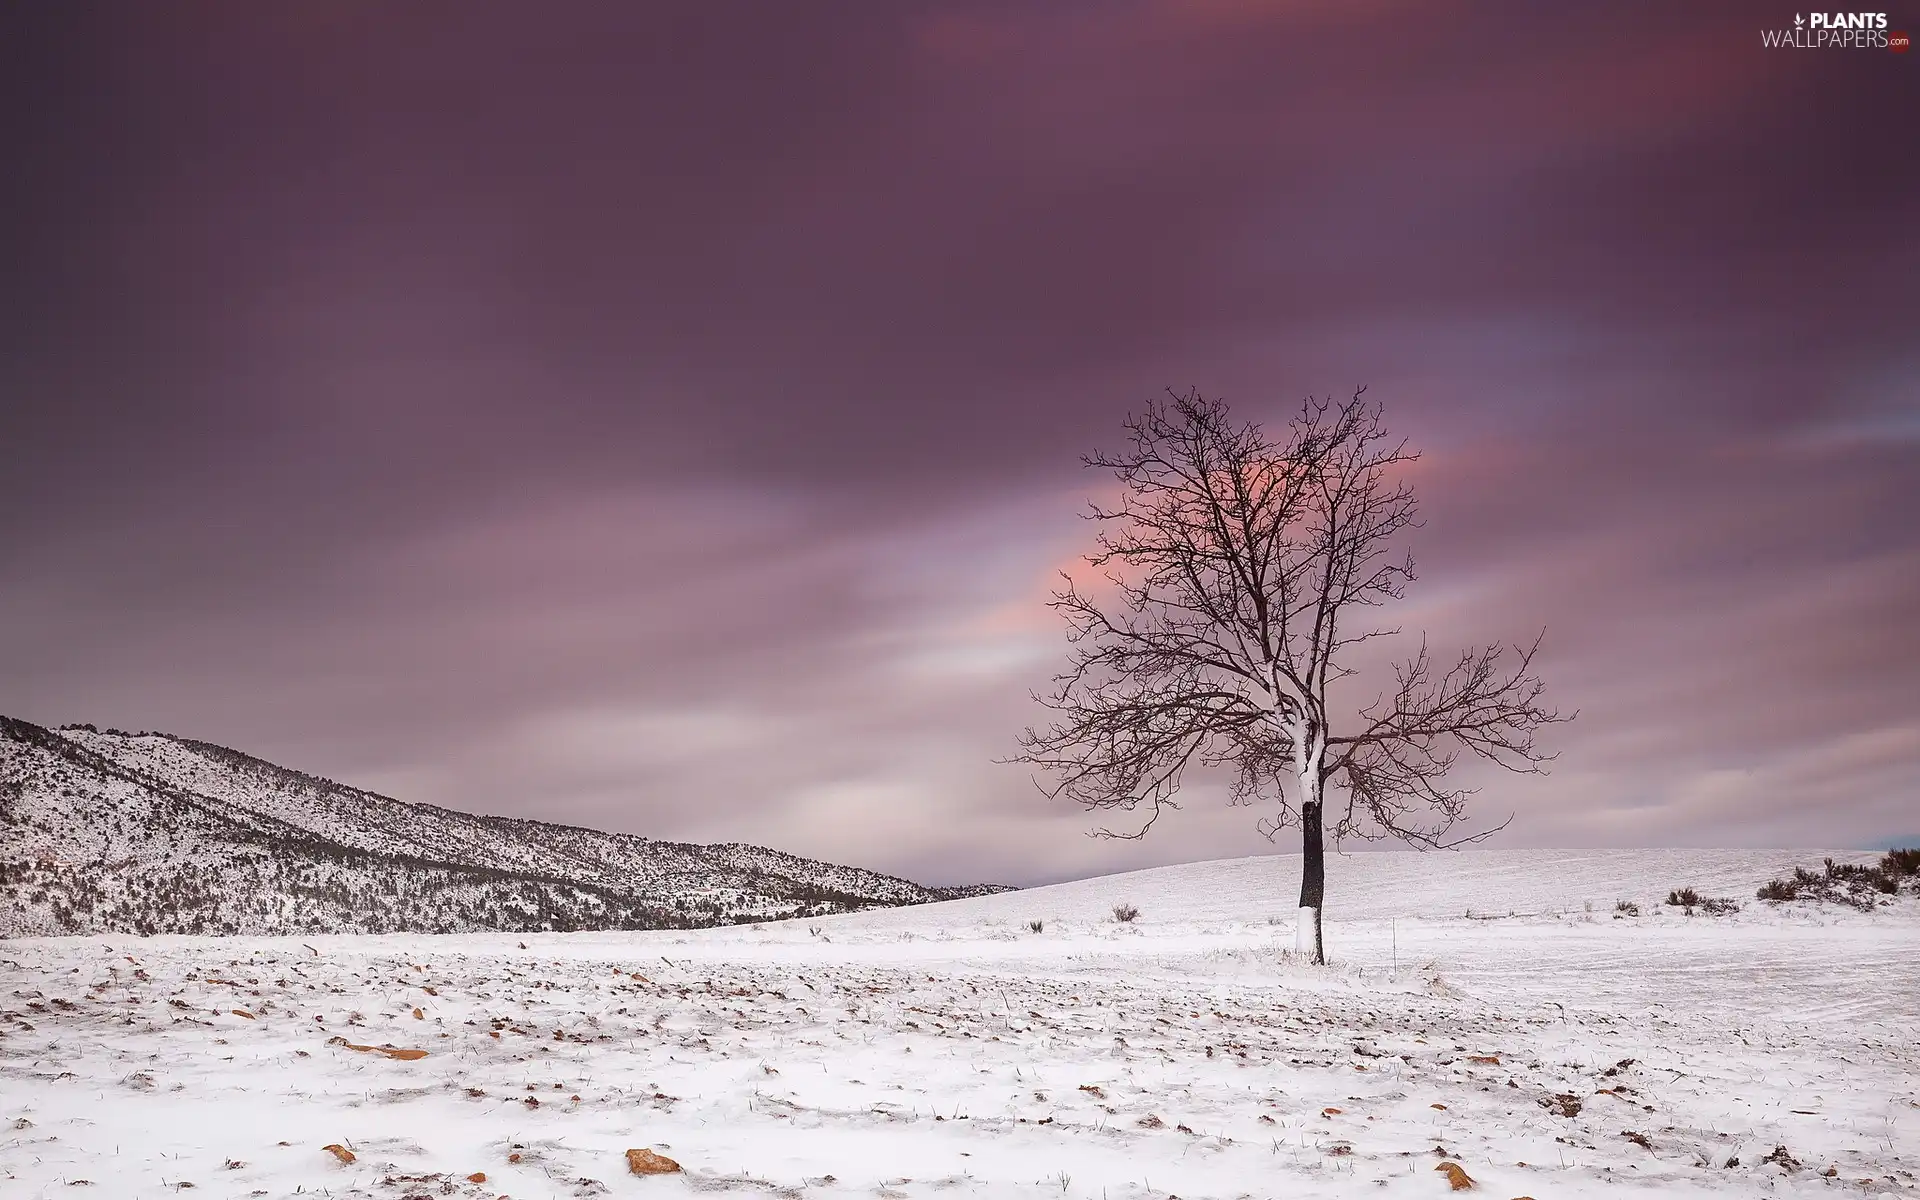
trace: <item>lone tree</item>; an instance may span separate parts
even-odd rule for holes
[[[1541,703],[1543,685],[1531,668],[1539,644],[1474,647],[1443,666],[1425,648],[1393,667],[1394,681],[1363,706],[1343,710],[1329,703],[1329,688],[1357,672],[1348,662],[1355,645],[1396,633],[1364,611],[1401,598],[1414,573],[1412,558],[1395,554],[1396,537],[1416,521],[1416,501],[1402,470],[1419,456],[1386,433],[1378,406],[1361,391],[1343,403],[1309,399],[1278,441],[1254,424],[1234,422],[1224,401],[1176,393],[1128,421],[1125,452],[1087,456],[1085,465],[1111,470],[1121,485],[1117,506],[1089,505],[1097,547],[1085,560],[1104,576],[1104,586],[1083,585],[1068,575],[1049,603],[1069,625],[1070,665],[1039,700],[1058,715],[1045,730],[1025,730],[1018,758],[1052,777],[1042,790],[1095,810],[1149,811],[1133,831],[1096,830],[1099,836],[1142,838],[1175,799],[1188,766],[1231,767],[1233,803],[1277,802],[1259,828],[1271,839],[1288,826],[1300,829],[1303,860],[1297,948],[1322,964],[1325,838],[1395,838],[1422,848],[1446,848],[1480,840],[1505,825],[1455,837],[1472,791],[1447,785],[1446,776],[1464,750],[1514,772],[1539,773],[1550,756],[1535,750],[1536,731],[1564,718]]]

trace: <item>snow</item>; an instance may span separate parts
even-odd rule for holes
[[[1451,1195],[1441,1162],[1456,1162],[1494,1197],[1915,1195],[1920,1188],[1920,902],[1906,896],[1872,912],[1750,901],[1758,883],[1823,851],[1487,851],[1460,855],[1363,855],[1329,862],[1328,969],[1304,966],[1291,954],[1295,857],[1194,864],[921,907],[699,932],[212,939],[115,935],[0,942],[0,1192],[8,1196],[203,1196],[464,1197],[695,1196],[1291,1197]],[[1743,900],[1740,914],[1688,917],[1657,902],[1677,885]],[[649,1148],[683,1163],[683,1175],[628,1175],[625,1149]],[[429,1051],[415,1062],[349,1049],[332,1039]],[[1140,906],[1135,923],[1112,920],[1119,902]],[[1762,1161],[1780,1146],[1800,1167]],[[1645,915],[1614,919],[1622,897]]]
[[[208,744],[164,735],[44,728],[0,715],[0,936],[128,932],[274,935],[695,926],[946,899],[981,888],[928,888],[885,874],[736,843],[697,846],[517,818],[487,817],[378,796]]]

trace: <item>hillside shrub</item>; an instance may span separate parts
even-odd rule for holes
[[[1138,907],[1129,902],[1124,902],[1114,906],[1112,912],[1116,921],[1122,923],[1132,923],[1139,915]]]
[[[1637,903],[1626,899],[1616,900],[1614,911],[1616,916],[1637,917],[1641,915],[1641,909]]]
[[[1878,864],[1872,865],[1849,863],[1836,863],[1831,859],[1826,859],[1824,865],[1827,878],[1844,881],[1849,885],[1858,885],[1885,894],[1895,894],[1898,890],[1898,877],[1884,872]]]
[[[1702,897],[1692,886],[1670,890],[1666,903],[1671,906],[1681,907],[1689,917],[1697,908],[1713,916],[1724,915],[1740,911],[1740,905],[1732,898]]]
[[[1029,931],[1036,934],[1042,933],[1044,929],[1044,922],[1040,920],[1032,920],[1026,923]]]
[[[1920,849],[1896,849],[1888,852],[1876,864],[1838,863],[1829,858],[1825,860],[1821,872],[1796,867],[1791,877],[1772,880],[1762,885],[1755,894],[1758,899],[1779,902],[1805,900],[1814,902],[1842,904],[1868,912],[1889,897],[1897,896],[1910,880],[1913,894],[1920,895]]]

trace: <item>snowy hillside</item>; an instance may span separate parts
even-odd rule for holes
[[[1752,901],[1753,889],[1786,866],[1818,864],[1820,851],[1491,852],[1358,856],[1331,864],[1330,968],[1302,966],[1285,923],[1295,866],[1285,858],[1195,864],[947,903],[719,930],[429,937],[20,939],[0,946],[0,1192],[34,1200],[77,1195],[589,1200],[600,1196],[1127,1200],[1452,1196],[1456,1170],[1472,1195],[1572,1200],[1920,1195],[1920,898],[1904,893],[1866,907]],[[1651,903],[1677,885],[1744,899],[1742,912],[1716,918]],[[680,1169],[641,1179],[627,1165],[642,1150]],[[1142,911],[1124,925],[1110,911],[1124,900]],[[1642,914],[1614,916],[1613,899],[1639,902]]]
[[[1761,884],[1831,857],[1839,861],[1872,862],[1878,854],[1843,850],[1707,850],[1685,849],[1580,850],[1477,849],[1454,852],[1385,852],[1327,856],[1327,922],[1423,918],[1500,917],[1594,912],[1608,916],[1618,901],[1627,899],[1653,915],[1671,890],[1692,886],[1701,896],[1724,897],[1749,905]],[[1033,920],[1081,925],[1111,923],[1115,904],[1134,904],[1155,924],[1291,921],[1300,884],[1298,855],[1267,855],[1239,859],[1172,865],[965,900],[910,914],[872,913],[836,922],[873,930],[958,928],[995,921],[1018,925]]]
[[[0,716],[0,935],[104,932],[279,933],[668,928],[851,911],[876,905],[920,904],[984,889],[929,889],[899,878],[745,845],[691,845],[513,818],[489,817],[403,802],[289,770],[222,747],[160,734],[101,733],[85,726],[52,730]]]

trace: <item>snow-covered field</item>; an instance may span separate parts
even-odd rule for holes
[[[1457,855],[1367,855],[1331,863],[1330,969],[1289,961],[1297,860],[1282,857],[1182,866],[920,908],[693,933],[281,939],[107,938],[0,941],[0,1195],[437,1197],[738,1196],[1263,1197],[1451,1195],[1443,1162],[1459,1163],[1483,1195],[1506,1197],[1920,1195],[1920,900],[1869,912],[1754,903],[1756,884],[1822,852],[1485,852]],[[1657,904],[1671,886],[1741,899],[1742,913],[1689,918]],[[625,1150],[651,1148],[685,1166],[682,1175],[630,1176]],[[427,1051],[408,1061],[338,1041]],[[1131,926],[1110,916],[1123,900],[1141,909]],[[1623,897],[1645,915],[1614,919]]]

